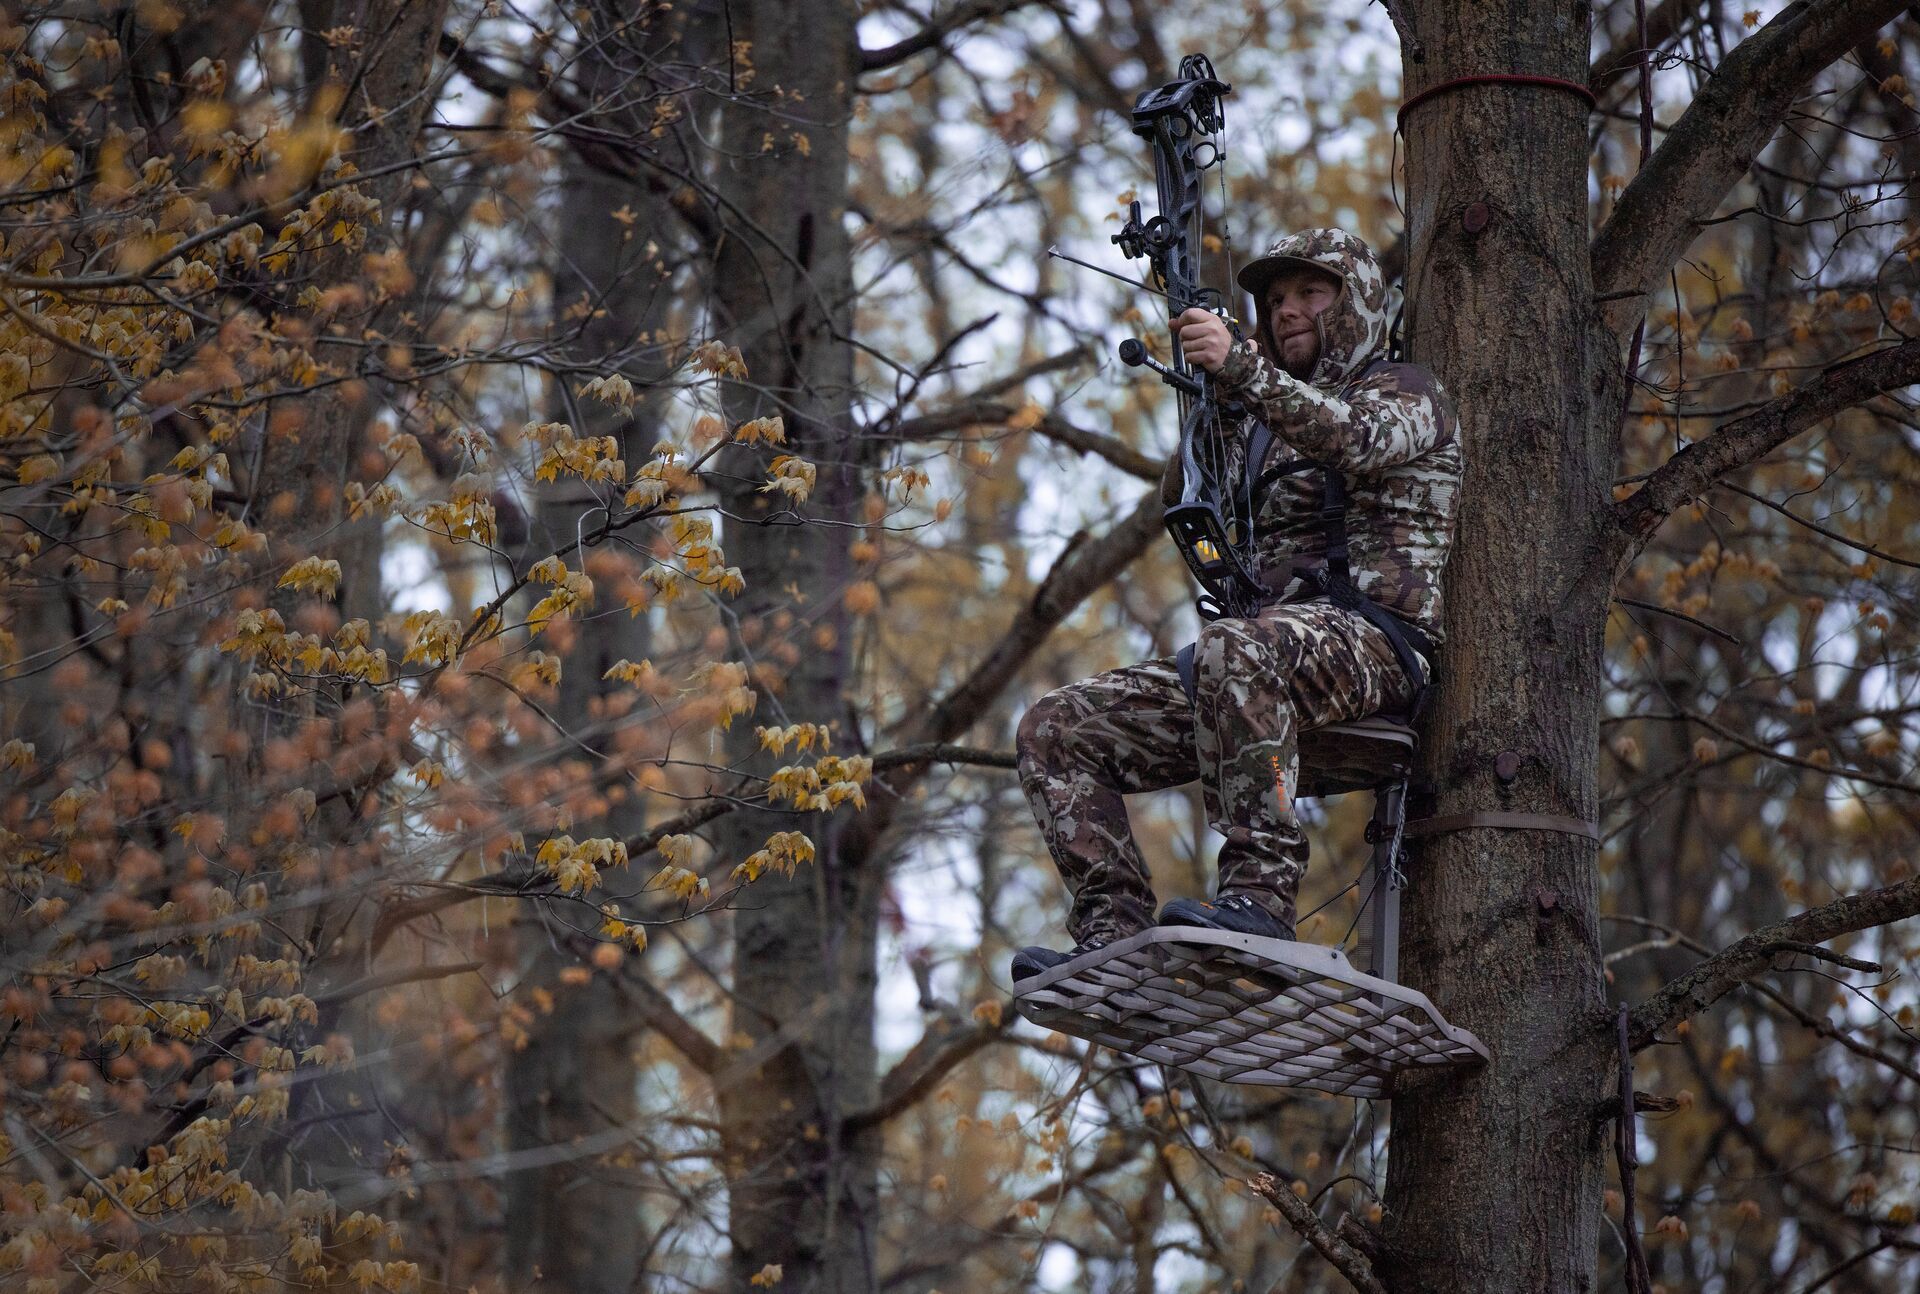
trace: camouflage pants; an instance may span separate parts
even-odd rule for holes
[[[1218,891],[1246,894],[1289,925],[1309,849],[1290,800],[1298,781],[1296,732],[1406,704],[1411,689],[1386,636],[1366,619],[1322,601],[1271,606],[1254,619],[1220,619],[1203,627],[1195,653],[1196,699],[1189,703],[1172,657],[1149,660],[1064,686],[1044,696],[1023,716],[1018,732],[1019,778],[1055,862],[1074,899],[1067,926],[1075,941],[1122,937],[1153,924],[1155,903],[1147,872],[1129,828],[1123,796],[1201,781],[1206,816],[1225,839],[1218,861]]]

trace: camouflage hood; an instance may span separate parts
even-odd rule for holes
[[[1337,390],[1374,359],[1384,354],[1387,325],[1385,277],[1371,248],[1360,238],[1336,227],[1305,230],[1282,238],[1237,273],[1238,284],[1254,296],[1256,304],[1256,337],[1263,354],[1273,359],[1268,311],[1264,297],[1268,281],[1280,270],[1300,266],[1326,271],[1339,278],[1343,286],[1337,300],[1315,319],[1321,342],[1319,357],[1308,381],[1315,387]]]

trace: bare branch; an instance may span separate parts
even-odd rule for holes
[[[1644,167],[1625,190],[1593,242],[1592,259],[1595,297],[1606,299],[1603,317],[1617,338],[1625,339],[1645,311],[1642,293],[1674,264],[1694,238],[1698,223],[1711,217],[1785,118],[1798,93],[1812,77],[1900,13],[1904,0],[1797,0],[1728,54]]]
[[[1262,1173],[1248,1181],[1250,1188],[1274,1206],[1294,1229],[1341,1273],[1354,1288],[1366,1294],[1387,1294],[1386,1288],[1374,1274],[1370,1263],[1359,1251],[1329,1231],[1309,1205],[1280,1184],[1271,1173]]]
[[[1703,1011],[1727,993],[1770,968],[1774,957],[1780,953],[1801,954],[1805,945],[1821,943],[1860,930],[1884,925],[1920,914],[1920,879],[1920,875],[1896,885],[1848,896],[1751,933],[1669,983],[1634,1010],[1630,1019],[1631,1042],[1636,1051],[1656,1041],[1658,1032]]]
[[[1649,476],[1638,491],[1613,507],[1615,530],[1606,554],[1616,572],[1634,557],[1670,514],[1705,491],[1726,473],[1751,464],[1775,448],[1818,423],[1879,394],[1920,381],[1920,339],[1914,339],[1829,367],[1816,379],[1738,419],[1716,428],[1712,433],[1677,453]]]
[[[1702,0],[1665,0],[1646,16],[1646,41],[1650,50],[1658,50],[1670,42],[1702,8]],[[1628,73],[1640,65],[1642,53],[1635,40],[1623,40],[1619,45],[1610,49],[1593,64],[1589,76],[1589,87],[1597,97],[1603,94]]]

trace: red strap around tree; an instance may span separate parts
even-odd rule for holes
[[[1574,81],[1552,76],[1531,74],[1479,74],[1445,81],[1425,89],[1403,103],[1396,116],[1396,130],[1403,133],[1405,120],[1409,112],[1418,105],[1440,94],[1469,85],[1482,84],[1524,85],[1558,89],[1574,93],[1586,101],[1590,109],[1598,109],[1598,98],[1588,86]]]

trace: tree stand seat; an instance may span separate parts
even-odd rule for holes
[[[1393,720],[1376,717],[1324,726],[1301,734],[1299,799],[1373,790],[1374,812],[1368,827],[1372,973],[1360,972],[1339,949],[1191,926],[1154,927],[1017,982],[1014,1009],[1035,1024],[1106,1046],[1118,1052],[1226,1082],[1313,1089],[1362,1099],[1391,1096],[1398,1075],[1415,1070],[1485,1062],[1490,1054],[1472,1033],[1448,1023],[1427,996],[1397,983],[1399,893],[1404,881],[1398,865],[1415,740],[1412,728]]]

